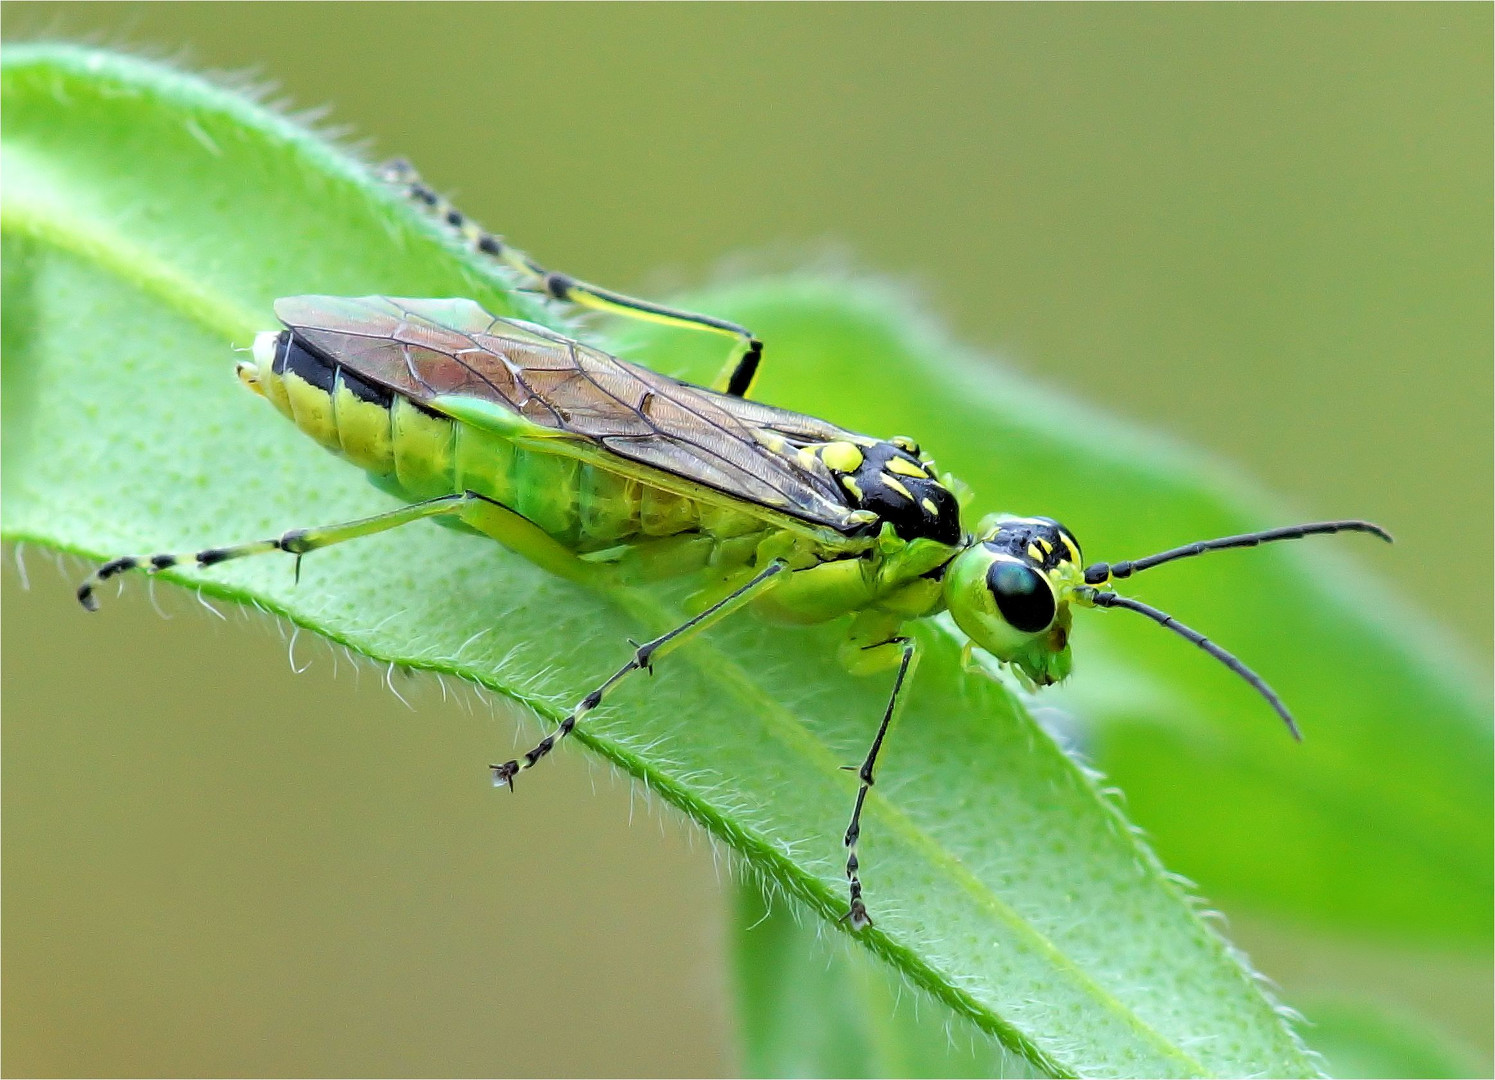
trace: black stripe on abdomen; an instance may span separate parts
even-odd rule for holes
[[[365,379],[343,366],[331,361],[312,349],[293,333],[287,332],[278,346],[272,368],[275,373],[283,374],[287,371],[295,374],[311,385],[330,395],[334,393],[337,374],[341,371],[344,386],[358,399],[388,409],[393,403],[392,392]]]

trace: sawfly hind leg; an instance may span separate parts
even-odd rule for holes
[[[917,663],[918,645],[910,638],[900,638],[883,644],[898,646],[900,651],[898,670],[885,712],[875,737],[862,764],[856,771],[860,781],[850,822],[844,836],[844,845],[847,850],[846,874],[849,892],[849,909],[842,918],[854,931],[872,925],[863,896],[863,887],[860,877],[861,866],[857,850],[861,832],[861,816],[867,795],[875,781],[874,770],[881,748],[903,702],[905,688]]]
[[[732,396],[745,397],[754,383],[762,356],[763,344],[747,329],[735,323],[702,314],[687,312],[608,290],[545,268],[524,252],[510,245],[502,237],[489,233],[427,184],[407,160],[395,159],[378,168],[379,178],[402,190],[411,201],[427,208],[437,219],[456,232],[468,246],[516,272],[529,287],[549,298],[571,303],[583,308],[656,324],[701,330],[737,338],[732,354],[712,388]]]
[[[96,594],[99,585],[120,574],[137,569],[153,574],[177,566],[207,567],[229,560],[276,550],[289,550],[281,546],[284,537],[226,547],[205,548],[194,553],[179,554],[163,553],[141,556],[122,556],[102,564],[79,585],[76,591],[78,601],[88,611],[97,611],[100,605]]]
[[[76,597],[89,612],[98,610],[97,589],[100,584],[122,573],[133,570],[155,573],[175,567],[206,567],[241,558],[277,551],[295,555],[298,580],[301,557],[312,551],[346,541],[379,533],[415,521],[440,515],[457,514],[474,501],[487,501],[475,493],[468,492],[438,497],[367,518],[318,528],[290,530],[278,537],[223,547],[211,547],[184,554],[164,553],[140,556],[122,556],[102,564],[79,585]]]

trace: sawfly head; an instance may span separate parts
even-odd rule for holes
[[[952,560],[944,578],[945,601],[953,619],[977,646],[1012,665],[1035,685],[1050,685],[1068,676],[1072,665],[1069,643],[1071,616],[1069,605],[1074,587],[1082,584],[1080,547],[1070,532],[1051,518],[985,518],[965,548]]]

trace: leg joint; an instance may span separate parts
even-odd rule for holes
[[[116,574],[124,572],[134,568],[138,565],[136,558],[129,556],[114,559],[104,564],[97,570],[96,575],[99,581],[106,580]]]

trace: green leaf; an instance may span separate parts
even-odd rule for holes
[[[300,292],[472,297],[497,312],[516,310],[503,280],[325,142],[242,98],[150,64],[91,51],[36,47],[7,52],[3,77],[5,535],[99,558],[127,551],[184,550],[364,515],[390,503],[235,384],[229,350],[272,324],[271,300]],[[953,634],[937,624],[918,629],[929,651],[864,822],[863,865],[877,926],[858,937],[908,979],[1046,1072],[1101,1075],[1305,1075],[1314,1069],[1284,1020],[1115,809],[1003,685],[961,673]],[[836,766],[860,759],[884,701],[887,681],[851,679],[828,664],[838,629],[786,630],[735,619],[671,658],[654,681],[625,688],[575,739],[648,783],[813,910],[834,920],[845,906],[839,845],[855,781]],[[1049,507],[1079,528],[1109,520],[1106,541],[1137,555],[1130,542],[1239,516],[1095,418],[1022,392],[959,357],[873,291],[818,281],[779,281],[740,290],[732,300],[773,343],[765,396],[877,431],[915,433],[987,492]],[[415,527],[317,554],[294,587],[285,563],[262,559],[221,567],[200,579],[204,593],[252,603],[380,660],[468,677],[526,704],[550,722],[619,662],[624,637],[667,627],[680,616],[673,594],[583,592],[476,538]],[[1237,687],[1203,666],[1175,680],[1180,645],[1085,627],[1095,652],[1136,666],[1154,701],[1092,681],[1088,692],[1125,715],[1219,737],[1190,711],[1244,712]],[[1294,598],[1288,625],[1314,627],[1313,654],[1361,673],[1380,662],[1409,683],[1431,669],[1341,602],[1329,624]],[[1255,610],[1242,587],[1211,598],[1248,646],[1275,653],[1279,596],[1331,597],[1319,566],[1270,555]],[[689,349],[671,334],[654,362],[685,371]],[[1125,516],[1146,481],[1160,520]],[[1317,649],[1322,626],[1344,627],[1351,644]],[[1431,713],[1439,735],[1460,712],[1434,698]],[[1331,704],[1310,679],[1281,689]],[[1278,735],[1270,750],[1288,773],[1293,749]],[[1462,838],[1469,814],[1454,807],[1444,813]],[[1265,728],[1259,704],[1239,726]]]
[[[839,935],[831,940],[784,896],[767,897],[756,881],[738,886],[734,959],[746,1075],[758,1077],[1019,1077],[1033,1074],[1025,1062],[1005,1052],[997,1040],[958,1020],[860,950],[849,947]]]

